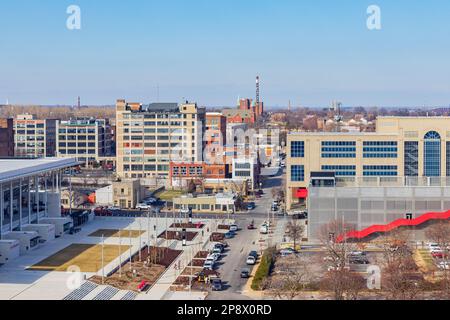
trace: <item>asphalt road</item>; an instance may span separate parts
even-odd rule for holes
[[[263,186],[264,195],[261,198],[256,200],[256,209],[248,212],[249,213],[236,215],[235,218],[240,229],[236,237],[227,241],[230,247],[226,254],[221,260],[218,270],[221,274],[221,278],[225,286],[224,290],[220,292],[211,292],[207,299],[212,300],[241,300],[246,298],[241,294],[243,289],[248,279],[240,279],[240,273],[242,268],[248,268],[252,269],[252,267],[246,265],[246,260],[249,252],[253,250],[260,252],[261,248],[259,242],[260,239],[265,239],[268,237],[259,234],[259,226],[268,219],[273,199],[271,191],[273,187],[280,187],[282,183],[282,176],[281,176],[267,178]],[[253,221],[257,229],[255,230],[247,230],[247,226]]]

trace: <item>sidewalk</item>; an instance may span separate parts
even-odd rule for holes
[[[139,295],[136,300],[162,300],[169,299],[174,295],[170,294],[170,288],[175,280],[178,278],[179,274],[182,270],[177,270],[176,267],[179,264],[185,267],[197,253],[205,248],[213,231],[212,222],[208,221],[204,228],[205,232],[204,234],[203,241],[197,243],[201,238],[200,234],[186,247],[182,247],[182,243],[178,241],[177,248],[178,249],[183,251],[166,271],[162,275],[146,294]],[[191,254],[190,247],[193,250]],[[206,231],[209,227],[209,232]]]

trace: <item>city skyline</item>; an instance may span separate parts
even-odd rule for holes
[[[446,84],[450,82],[448,56],[450,48],[443,40],[450,32],[450,27],[445,22],[448,3],[441,1],[426,4],[380,1],[342,2],[338,5],[327,1],[284,1],[282,6],[271,1],[232,1],[211,3],[207,1],[138,1],[134,7],[114,2],[62,1],[56,3],[49,1],[34,2],[24,0],[0,5],[0,10],[7,13],[0,23],[2,42],[7,49],[0,51],[0,69],[5,76],[0,80],[0,101],[14,104],[73,105],[79,95],[86,105],[113,105],[117,98],[146,102],[191,100],[207,106],[233,106],[239,97],[255,97],[255,75],[261,76],[261,97],[268,107],[287,106],[289,99],[294,106],[325,107],[335,98],[348,106],[448,106],[450,90]],[[368,30],[366,25],[368,5],[377,4],[381,10],[382,30]],[[81,30],[66,29],[67,9],[73,3],[81,8]]]

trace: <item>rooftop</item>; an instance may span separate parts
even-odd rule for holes
[[[77,159],[67,158],[62,159],[58,158],[44,158],[40,159],[0,159],[0,182],[10,181],[14,179],[23,178],[46,172],[53,170],[62,169],[78,165]]]
[[[148,112],[179,112],[179,107],[177,103],[152,103],[146,106],[143,106],[143,110],[147,111]]]

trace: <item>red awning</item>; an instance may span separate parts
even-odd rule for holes
[[[309,198],[308,197],[308,190],[305,188],[300,188],[302,189],[297,189],[296,194],[295,193],[296,198],[303,199]]]

